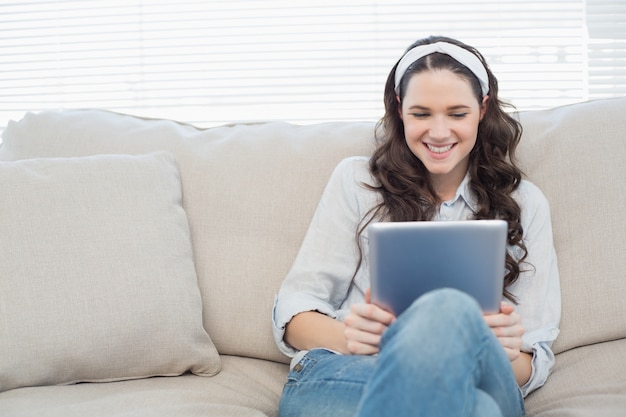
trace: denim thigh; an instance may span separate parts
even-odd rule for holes
[[[324,349],[315,349],[308,352],[302,359],[290,372],[284,388],[279,407],[279,417],[316,416],[350,417],[354,416],[359,404],[365,386],[371,377],[376,363],[377,356],[351,355],[343,355],[334,353]]]

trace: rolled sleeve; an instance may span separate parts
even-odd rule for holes
[[[520,388],[523,396],[526,397],[528,394],[544,385],[555,363],[555,357],[550,347],[548,342],[538,342],[531,347],[531,349],[533,356],[531,364],[532,364],[532,373],[527,383]]]
[[[275,297],[273,309],[273,332],[276,343],[280,351],[289,357],[293,357],[298,351],[286,343],[284,340],[285,327],[295,315],[307,311],[316,311],[326,315],[332,318],[337,318],[335,311],[331,306],[305,293],[296,293],[288,295],[281,296],[279,301],[279,295]]]

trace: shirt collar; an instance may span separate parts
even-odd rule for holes
[[[444,205],[451,206],[455,204],[461,198],[465,203],[474,213],[478,213],[478,204],[477,199],[470,187],[470,181],[471,179],[469,173],[466,174],[460,185],[459,185],[453,198],[443,203]]]

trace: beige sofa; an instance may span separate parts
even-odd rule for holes
[[[150,120],[98,110],[31,113],[5,128],[0,161],[36,160],[0,163],[0,249],[3,259],[0,268],[0,416],[274,416],[289,363],[273,344],[270,316],[274,295],[293,260],[331,170],[343,157],[371,153],[374,122],[334,123],[299,126],[277,122],[200,129],[166,120]],[[543,189],[551,204],[562,285],[562,332],[553,347],[557,355],[556,368],[545,386],[526,398],[528,416],[626,416],[626,191],[626,98],[593,101],[549,110],[519,113],[525,130],[518,157],[528,177]]]

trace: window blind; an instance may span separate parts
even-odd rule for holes
[[[589,98],[598,98],[618,96],[626,96],[626,2],[622,1],[594,0],[587,0],[587,7],[586,20],[589,38],[588,57],[588,74],[589,78],[588,87]]]
[[[204,126],[246,121],[284,120],[299,123],[339,120],[377,120],[382,114],[382,93],[387,74],[408,45],[418,38],[437,33],[457,38],[481,49],[499,80],[501,95],[521,110],[550,107],[595,98],[626,94],[626,4],[618,0],[475,0],[471,2],[446,0],[420,1],[318,0],[314,2],[298,0],[142,0],[0,1],[0,127],[30,111],[64,108],[103,108],[149,117],[165,117]]]

